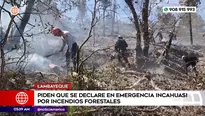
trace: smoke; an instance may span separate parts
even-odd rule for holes
[[[49,65],[51,62],[51,61],[35,53],[34,54],[30,54],[28,57],[28,63],[25,68],[25,70],[26,72],[35,71],[49,72],[49,68],[50,70]]]
[[[36,54],[37,53],[27,55],[22,63],[18,64],[17,63],[20,57],[21,57],[22,51],[13,51],[5,55],[6,60],[7,61],[5,62],[10,64],[6,65],[9,69],[15,71],[21,69],[22,71],[22,68],[25,72],[26,73],[37,71],[46,72],[50,72],[50,68],[49,65],[51,62],[52,61],[48,59],[43,57],[43,56]],[[15,55],[16,59],[14,59],[14,57]]]
[[[54,56],[47,58],[43,56],[45,56],[56,52],[59,51],[62,45],[62,40],[61,42],[60,38],[55,37],[47,32],[49,27],[47,27],[48,22],[52,25],[60,28],[63,30],[67,30],[73,35],[76,37],[76,40],[79,45],[87,36],[88,31],[90,24],[90,19],[89,17],[85,17],[85,23],[81,25],[80,25],[76,22],[68,19],[67,17],[74,17],[76,16],[71,15],[67,16],[56,19],[55,18],[52,14],[41,15],[41,17],[37,14],[32,14],[29,20],[29,24],[27,24],[25,29],[24,32],[24,38],[28,41],[27,44],[27,52],[29,52],[28,56],[26,58],[24,63],[20,64],[21,68],[25,66],[25,71],[28,72],[35,71],[50,72],[50,69],[49,64],[52,63],[58,66],[61,66],[65,64],[65,58],[64,53],[55,54]],[[7,28],[10,18],[9,16],[5,11],[2,15],[2,20],[3,30],[5,31]],[[16,51],[9,52],[11,53],[6,54],[6,59],[10,58],[8,57],[15,58],[20,57],[23,53],[23,49]],[[7,65],[8,68],[13,70],[17,70],[20,66],[15,64],[17,63],[13,63]],[[17,59],[13,60],[6,60],[7,63],[10,62],[16,62],[19,60]],[[11,7],[10,5],[6,4],[5,9],[9,10]],[[17,22],[21,21],[16,16],[15,21]],[[26,8],[21,8],[23,9],[19,12],[23,12]],[[32,36],[27,36],[29,35],[34,35]],[[22,44],[22,40],[21,38],[21,42]],[[15,29],[15,24],[14,27]],[[98,32],[97,30],[96,33]]]
[[[83,17],[84,18],[86,14],[86,9],[87,11],[86,6],[86,0],[78,0],[78,6],[77,6],[79,13],[78,12],[78,17],[79,17],[81,21],[83,21]]]

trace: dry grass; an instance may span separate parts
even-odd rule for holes
[[[118,64],[116,60],[107,63],[97,70],[84,72],[84,75],[80,75],[72,76],[71,75],[60,77],[55,76],[57,75],[50,74],[50,75],[46,74],[34,73],[26,75],[14,73],[15,72],[8,72],[5,76],[10,80],[7,84],[6,89],[10,90],[19,89],[32,89],[34,83],[39,82],[73,82],[74,89],[95,90],[103,89],[108,90],[123,90],[128,89],[143,90],[155,90],[159,89],[164,90],[205,90],[205,59],[200,59],[200,64],[199,62],[198,69],[200,73],[199,77],[187,76],[182,76],[161,74],[151,74],[140,72],[135,71],[134,69],[130,70],[123,68]],[[205,107],[166,107],[160,106],[162,107],[75,107],[74,116],[139,116],[153,116],[151,115],[158,116],[205,116]],[[37,116],[41,116],[46,113],[0,113],[0,115],[5,116]],[[151,77],[151,82],[146,78],[149,76]],[[131,57],[130,60],[133,65],[134,61]],[[66,116],[66,114],[62,114],[58,116]],[[201,52],[204,53],[203,49]]]

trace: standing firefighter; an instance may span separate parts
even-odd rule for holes
[[[173,33],[175,32],[169,31],[169,38],[171,39],[172,37],[172,40],[178,40],[176,38],[176,34]]]
[[[76,42],[75,37],[71,35],[68,31],[63,31],[58,28],[54,28],[53,27],[52,32],[53,35],[58,37],[62,37],[63,45],[60,50],[59,52],[62,52],[66,44],[68,45],[68,47],[65,55],[66,57],[66,63],[68,69],[70,65],[70,59],[72,59],[73,65],[74,70],[76,70],[76,57],[78,49],[78,46]]]
[[[118,38],[118,39],[115,45],[115,51],[118,53],[117,58],[118,56],[118,60],[121,64],[122,62],[121,58],[125,59],[123,60],[128,64],[129,68],[130,66],[127,56],[128,58],[126,51],[127,53],[127,49],[126,49],[128,46],[127,42],[123,39],[123,37],[119,35]]]
[[[163,38],[162,31],[161,29],[156,36],[157,38],[159,35],[159,42],[161,42]]]
[[[151,28],[148,28],[149,38],[150,41],[154,44],[155,44],[155,40],[153,36],[153,32],[154,33]]]

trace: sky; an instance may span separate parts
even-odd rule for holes
[[[129,9],[128,9],[124,0],[116,0],[117,4],[120,7],[117,9],[117,13],[116,15],[117,19],[121,19],[119,20],[124,22],[131,21],[126,17],[131,16]],[[157,5],[158,6],[152,7],[152,11],[150,16],[149,19],[149,20],[154,21],[158,20],[157,19],[156,14],[157,13],[156,11],[156,7],[159,6],[163,7],[164,6],[179,6],[179,0],[164,0],[164,2]],[[201,4],[197,9],[197,14],[201,16],[204,21],[205,19],[205,0],[201,0]],[[68,15],[67,16],[72,18],[75,21],[77,18],[78,12],[77,8],[71,11],[69,11],[64,15]],[[89,9],[93,9],[90,7],[93,6],[93,1],[95,0],[89,0],[87,3],[89,7],[90,5]],[[1,20],[6,21],[10,21],[6,18],[9,18],[9,16],[6,16]],[[139,7],[136,7],[137,14],[141,12]],[[24,12],[25,7],[20,9],[20,13]],[[88,12],[87,11],[87,16],[91,16],[92,15]],[[11,7],[7,5],[7,9],[10,9]],[[2,0],[0,0],[0,4],[2,4]],[[154,0],[150,0],[151,2]],[[6,14],[5,12],[4,14]],[[167,2],[168,1],[170,2]]]
[[[131,15],[128,8],[127,8],[126,4],[124,0],[116,0],[117,4],[120,6],[117,11],[117,17],[121,17],[119,18],[123,21],[127,21],[130,19],[126,18]],[[151,12],[151,14],[149,18],[151,19],[149,20],[153,20],[156,21],[156,7],[159,6],[163,7],[164,6],[179,6],[179,0],[164,0],[164,2],[157,5],[158,6],[153,7],[153,12]],[[204,21],[205,19],[205,0],[201,0],[201,5],[197,8],[197,12],[203,19]],[[77,9],[74,10],[69,12],[67,12],[68,17],[69,16],[76,17],[78,13]],[[87,3],[90,5],[93,5],[93,0],[91,0]],[[139,8],[135,8],[137,9],[136,11],[140,12]]]

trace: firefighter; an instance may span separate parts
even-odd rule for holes
[[[130,64],[128,60],[127,49],[128,45],[126,41],[124,40],[122,36],[121,37],[119,34],[118,39],[115,45],[115,51],[116,51],[118,55],[117,54],[118,60],[121,64],[122,62],[122,57],[128,66],[129,68],[130,66]]]
[[[68,47],[65,55],[66,57],[66,63],[68,69],[70,65],[70,59],[72,59],[73,65],[74,70],[76,70],[76,66],[77,60],[76,58],[78,50],[78,45],[76,41],[76,38],[67,31],[63,31],[60,29],[56,27],[55,28],[51,28],[53,29],[51,30],[53,35],[57,37],[62,37],[63,45],[60,49],[59,52],[62,52],[64,49],[65,45],[69,46]]]
[[[159,35],[159,42],[161,42],[163,38],[162,31],[161,29],[156,36],[157,38]]]
[[[177,34],[175,34],[171,31],[169,31],[169,38],[172,38],[172,40],[177,40],[176,35]]]
[[[148,32],[150,41],[154,44],[155,44],[155,40],[153,36],[153,32],[151,28],[148,28]]]
[[[187,75],[188,73],[188,67],[191,66],[197,77],[198,75],[198,73],[196,69],[196,66],[199,61],[198,57],[195,55],[186,55],[188,56],[183,55],[182,58],[185,63],[186,63],[185,67],[185,71]]]

